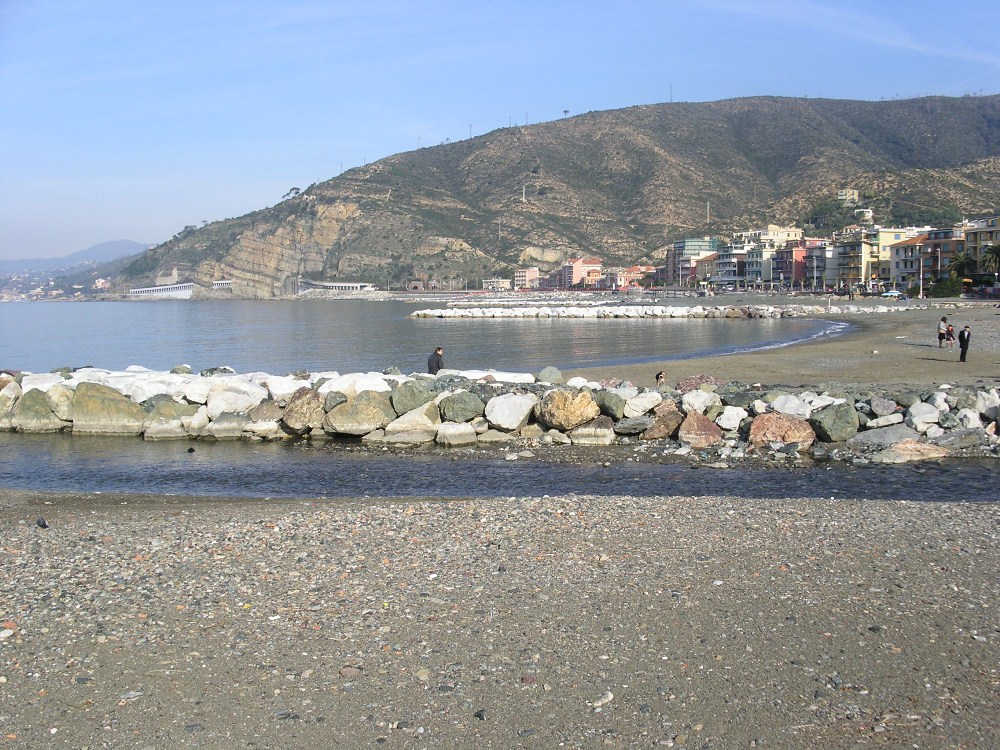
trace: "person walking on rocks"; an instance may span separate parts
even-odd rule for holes
[[[939,348],[943,348],[946,338],[948,325],[946,317],[942,317],[939,322],[937,327],[937,331],[939,346]]]
[[[433,353],[429,356],[427,364],[428,368],[428,373],[435,376],[440,370],[444,368],[444,362],[443,358],[444,348],[439,346],[434,349]]]
[[[970,343],[971,335],[971,329],[969,325],[965,325],[958,335],[958,340],[960,352],[960,362],[966,362],[967,354]]]

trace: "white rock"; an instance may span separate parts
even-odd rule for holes
[[[471,423],[459,423],[447,422],[441,424],[438,428],[434,439],[438,444],[449,447],[473,444],[477,442],[478,436],[476,431]]]
[[[945,412],[950,411],[950,407],[947,402],[947,393],[940,391],[936,391],[928,397],[927,402],[936,408],[940,412]]]
[[[267,390],[273,400],[280,402],[286,402],[289,397],[301,388],[307,388],[311,385],[310,381],[288,376],[268,376],[263,380],[262,384]]]
[[[749,416],[748,411],[740,407],[726,406],[721,414],[717,417],[716,422],[723,430],[731,431],[738,429],[743,419]]]
[[[975,428],[979,429],[984,427],[979,412],[969,408],[965,408],[959,410],[956,414],[959,423],[965,428]]]
[[[930,404],[925,402],[919,402],[909,407],[906,412],[905,424],[922,433],[927,431],[928,427],[938,422],[940,414],[937,408]]]
[[[996,389],[992,389],[988,391],[981,391],[977,393],[976,404],[976,410],[990,420],[997,420],[1000,415],[1000,395]]]
[[[516,431],[525,425],[534,407],[538,402],[538,398],[533,394],[503,394],[490,399],[486,406],[485,413],[486,418],[493,427],[510,432]]]
[[[456,374],[471,380],[478,380],[490,376],[498,382],[513,383],[534,383],[535,379],[534,375],[527,373],[519,373],[490,370],[465,370],[459,371],[443,370],[438,374]]]
[[[640,416],[651,410],[663,400],[661,394],[655,391],[648,391],[638,394],[626,401],[624,409],[624,416],[630,418]]]
[[[441,422],[440,414],[436,403],[431,401],[402,415],[388,424],[384,430],[386,437],[394,434],[420,430],[431,433],[431,440]]]
[[[685,393],[682,397],[682,406],[685,413],[696,412],[704,415],[711,407],[720,407],[722,403],[721,399],[717,393],[698,389]]]
[[[792,416],[802,418],[807,418],[813,410],[807,402],[794,395],[788,394],[784,394],[779,396],[771,403],[771,407],[774,411],[788,416]]]
[[[334,391],[342,393],[350,399],[364,391],[388,392],[393,389],[380,373],[348,373],[331,379],[324,383],[317,391],[322,395]]]
[[[21,382],[22,391],[25,393],[31,390],[38,390],[45,392],[52,386],[58,383],[65,381],[60,373],[46,373],[44,374],[32,374],[23,376]]]
[[[245,414],[258,405],[267,397],[268,393],[266,389],[247,381],[231,378],[226,382],[224,390],[217,390],[210,393],[206,402],[207,410],[210,419],[215,420],[224,412]]]
[[[904,420],[904,415],[898,412],[869,420],[864,429],[875,429],[888,426],[894,424],[901,424]]]

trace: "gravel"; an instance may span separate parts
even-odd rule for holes
[[[989,748],[1000,746],[999,505],[709,497],[517,497],[444,502],[382,501],[263,501],[0,492],[6,575],[0,582],[0,717],[2,747],[41,748],[303,747],[498,748],[532,747],[837,748],[859,747]]]

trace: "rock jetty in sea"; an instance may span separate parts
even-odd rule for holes
[[[842,305],[794,304],[779,306],[754,304],[746,305],[691,305],[687,306],[622,304],[584,305],[522,305],[506,307],[455,307],[422,309],[411,312],[409,318],[556,318],[631,319],[654,318],[778,318],[836,314],[877,314],[902,311],[916,308],[897,303],[882,305]]]
[[[0,372],[0,430],[28,433],[63,433],[141,436],[146,440],[345,440],[372,446],[439,446],[443,448],[514,444],[528,447],[633,445],[714,463],[758,458],[791,459],[817,458],[892,463],[959,456],[996,457],[999,453],[1000,392],[997,385],[928,388],[828,385],[811,388],[724,383],[708,375],[684,380],[675,386],[639,387],[624,381],[590,382],[578,377],[565,381],[557,368],[543,369],[544,379],[527,373],[443,370],[436,375],[401,374],[393,368],[383,373],[237,374],[224,367],[196,374],[179,368],[165,373],[134,366],[118,372],[88,367],[42,374]]]

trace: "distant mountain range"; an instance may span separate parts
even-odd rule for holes
[[[149,243],[140,243],[128,240],[105,242],[60,258],[51,257],[30,259],[0,260],[0,275],[45,273],[56,274],[66,274],[79,270],[84,266],[94,266],[140,253],[153,246]]]
[[[674,240],[707,234],[726,235],[772,223],[804,225],[808,234],[827,235],[854,218],[836,199],[838,189],[858,190],[861,207],[873,209],[875,221],[884,225],[939,224],[995,211],[1000,204],[1000,96],[950,98],[938,97],[878,102],[793,98],[757,97],[702,103],[671,103],[592,113],[536,125],[503,128],[475,138],[398,154],[290,194],[277,205],[199,228],[189,227],[124,266],[118,288],[147,284],[177,268],[180,276],[204,284],[231,278],[237,296],[267,298],[291,292],[297,279],[364,281],[398,286],[409,279],[473,285],[480,277],[510,276],[513,268],[529,264],[548,270],[570,257],[597,257],[609,264],[661,263]]]

